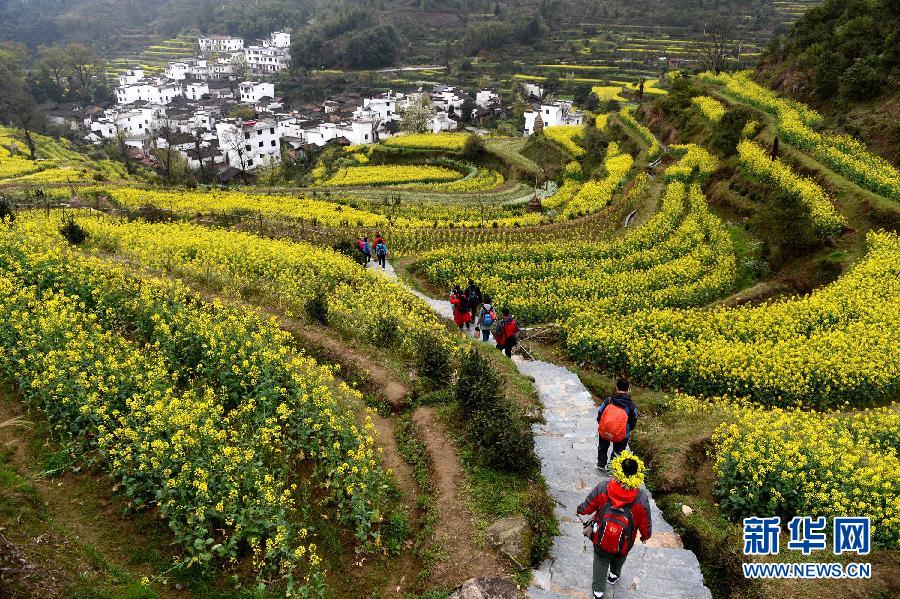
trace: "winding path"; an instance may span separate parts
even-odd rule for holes
[[[575,508],[603,477],[596,467],[596,407],[590,394],[573,371],[550,363],[513,356],[513,361],[521,373],[534,379],[536,390],[543,405],[544,424],[534,425],[536,450],[542,462],[542,473],[555,500],[560,533],[555,539],[550,555],[536,570],[528,594],[531,599],[589,599],[593,549],[582,534],[582,527],[575,515]],[[647,544],[637,543],[629,555],[618,583],[607,588],[606,599],[709,599],[712,595],[704,585],[698,561],[693,552],[682,548],[681,539],[666,521],[651,496],[653,535]],[[448,301],[438,300],[411,290],[443,318],[452,319],[452,307]],[[368,266],[397,281],[397,276],[390,263],[384,270],[373,263]]]

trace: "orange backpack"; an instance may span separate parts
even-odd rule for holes
[[[623,441],[627,433],[628,414],[624,409],[610,402],[603,411],[601,418],[598,424],[598,434],[603,439],[615,443]]]

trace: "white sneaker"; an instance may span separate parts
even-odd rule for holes
[[[615,585],[620,577],[615,575],[610,571],[608,574],[607,579],[607,583],[611,585]]]
[[[594,599],[603,599],[604,593],[593,592],[593,595]]]

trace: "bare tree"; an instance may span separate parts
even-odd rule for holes
[[[230,163],[230,156],[232,155],[239,161],[241,174],[246,174],[246,164],[248,149],[243,132],[239,126],[235,126],[224,130],[220,138],[220,142],[226,151],[226,160]]]
[[[63,47],[57,46],[48,46],[39,48],[39,63],[41,67],[45,68],[58,86],[62,87],[63,82],[66,78],[69,71],[69,64],[70,60],[67,52]]]
[[[165,116],[158,116],[151,124],[149,129],[151,153],[157,158],[159,167],[167,181],[172,181],[177,173],[180,160],[180,152],[173,147],[177,132],[171,121]]]
[[[212,180],[212,171],[207,169],[207,160],[204,156],[204,151],[209,152],[209,147],[203,145],[203,137],[204,129],[198,127],[198,128],[193,129],[192,135],[194,148],[199,164],[199,168],[200,178],[202,182],[207,183]],[[212,160],[212,155],[207,159]]]
[[[704,25],[704,31],[697,47],[698,61],[702,66],[718,75],[722,70],[729,55],[733,54],[735,49],[740,42],[739,33],[730,17],[720,14],[715,14]]]
[[[116,122],[115,129],[115,136],[118,152],[128,175],[132,175],[134,173],[134,169],[133,165],[129,159],[127,151],[127,146],[125,142],[127,138],[127,132]]]

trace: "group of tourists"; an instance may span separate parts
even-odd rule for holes
[[[593,515],[584,527],[584,533],[594,546],[592,587],[593,599],[603,599],[607,585],[616,585],[628,554],[639,536],[644,543],[652,536],[652,524],[648,493],[640,488],[644,478],[643,463],[628,451],[627,446],[638,419],[638,410],[629,393],[629,381],[621,377],[616,382],[615,392],[603,401],[597,413],[598,448],[597,467],[607,477],[594,488],[576,510],[578,516]],[[498,316],[489,295],[484,295],[474,280],[469,279],[465,290],[458,285],[451,287],[449,300],[453,308],[453,320],[460,330],[472,331],[474,322],[474,335],[488,343],[493,336],[497,348],[510,356],[519,339],[519,325],[508,308],[503,308]],[[381,268],[386,268],[387,246],[381,235],[377,233],[373,243],[365,236],[356,241],[367,265],[375,254]]]
[[[633,547],[639,532],[642,543],[652,536],[652,524],[648,493],[640,488],[644,477],[643,464],[626,449],[638,418],[638,410],[629,393],[629,381],[623,378],[616,380],[616,391],[602,402],[597,414],[598,448],[597,468],[609,476],[599,483],[576,509],[578,515],[594,515],[584,526],[584,533],[594,546],[593,561],[592,590],[594,599],[602,599],[606,592],[606,587],[617,583],[628,554]]]
[[[356,243],[363,257],[366,266],[372,261],[373,252],[381,268],[386,269],[387,246],[380,233],[376,233],[375,242],[370,242],[368,237],[357,238]]]
[[[482,295],[481,288],[470,278],[467,286],[464,290],[458,285],[451,287],[449,300],[453,307],[453,318],[456,325],[462,330],[471,331],[474,322],[475,337],[479,337],[485,342],[489,342],[492,335],[498,349],[504,351],[507,357],[511,357],[512,349],[518,344],[519,328],[517,321],[511,314],[509,308],[503,308],[499,317],[491,302],[490,296]]]

